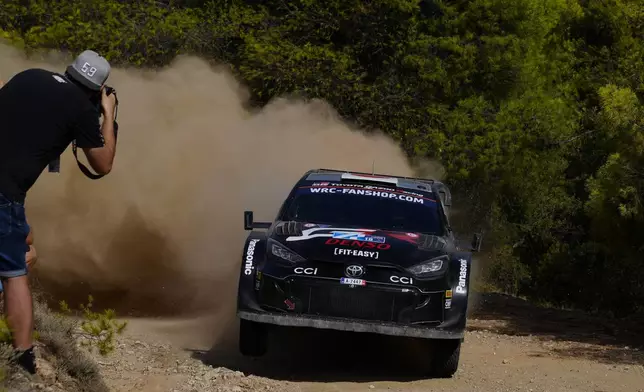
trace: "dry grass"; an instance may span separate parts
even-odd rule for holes
[[[34,300],[34,314],[40,371],[37,376],[31,376],[12,365],[9,361],[12,352],[6,329],[0,325],[0,337],[5,338],[0,344],[0,391],[32,391],[44,385],[54,391],[105,392],[109,391],[102,379],[98,367],[91,357],[77,346],[76,334],[79,327],[79,321],[53,312],[48,307],[36,294]]]

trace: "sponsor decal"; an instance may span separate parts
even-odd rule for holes
[[[343,284],[350,285],[351,287],[358,286],[366,286],[366,281],[361,279],[351,278],[346,278],[344,277],[340,279],[340,283]]]
[[[390,187],[386,187],[375,185],[353,184],[341,183],[320,182],[316,183],[312,183],[312,187],[332,187],[336,188],[349,189],[353,188],[358,189],[377,190],[411,195],[416,196],[422,198],[427,196],[423,194],[417,192],[413,192],[408,190],[397,190],[393,191]],[[304,186],[303,189],[308,187]]]
[[[413,235],[409,235],[415,233],[388,233],[388,236],[396,239],[410,243],[416,245],[418,244],[418,239],[421,237],[417,234]]]
[[[390,279],[390,281],[394,283],[407,284],[413,284],[413,278],[407,277],[391,276]]]
[[[259,239],[254,239],[250,241],[246,254],[244,268],[244,274],[247,275],[251,275],[254,268],[253,264],[255,247]]]
[[[375,229],[364,229],[342,228],[332,227],[328,225],[316,225],[317,227],[312,228],[303,230],[301,235],[297,236],[290,236],[286,238],[287,242],[308,240],[310,239],[317,238],[332,237],[334,232],[353,232],[360,233],[366,235],[376,231]]]
[[[364,257],[378,259],[379,253],[374,251],[370,251],[354,249],[338,248],[334,248],[334,255],[344,255],[349,256]]]
[[[287,307],[287,309],[291,311],[295,309],[295,303],[290,300],[291,299],[286,299],[284,302],[284,303]]]
[[[309,240],[316,238],[330,238],[324,243],[327,245],[336,245],[369,249],[387,250],[391,248],[391,245],[386,243],[386,237],[373,235],[378,230],[374,229],[365,229],[343,228],[320,225],[315,227],[302,230],[302,235],[290,236],[285,239],[288,242],[302,241]],[[390,236],[396,238],[403,237],[404,240],[415,243],[415,240],[405,235],[397,235],[389,233]]]
[[[257,271],[255,285],[255,290],[258,291],[260,290],[261,286],[262,273],[261,271]]]
[[[360,277],[366,273],[366,268],[360,265],[350,265],[346,267],[345,272],[347,276],[356,278]]]
[[[363,249],[371,249],[386,250],[390,249],[391,245],[389,244],[378,244],[371,242],[362,241],[354,240],[343,240],[331,238],[325,241],[325,245],[338,245],[342,246],[355,247]]]
[[[309,268],[301,267],[297,267],[294,269],[294,273],[298,274],[311,275],[317,275],[318,270],[317,268],[307,267]]]
[[[446,290],[445,294],[445,298],[452,298],[452,290]]]
[[[395,199],[420,204],[424,204],[425,198],[420,197],[399,192],[381,190],[359,189],[354,189],[343,187],[309,187],[311,193],[334,194],[348,194],[368,196]]]
[[[459,281],[455,291],[456,291],[456,293],[462,294],[466,293],[466,287],[467,265],[467,261],[464,259],[460,259],[460,261]]]
[[[451,306],[452,302],[451,304],[452,299],[446,299],[445,302],[445,309],[447,310],[451,309]]]
[[[370,242],[377,243],[385,243],[386,239],[382,236],[374,236],[366,234],[362,232],[332,231],[332,238],[339,239],[353,240]]]

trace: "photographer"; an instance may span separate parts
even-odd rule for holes
[[[85,51],[79,55],[63,74],[40,69],[28,69],[17,74],[0,88],[0,277],[4,291],[5,314],[12,333],[16,362],[33,375],[36,369],[32,338],[33,328],[33,315],[32,298],[27,278],[26,246],[30,228],[25,217],[25,199],[29,190],[46,167],[52,162],[56,162],[71,142],[83,150],[92,168],[101,175],[107,175],[111,170],[115,154],[116,140],[115,130],[116,96],[108,93],[105,85],[110,73],[110,64],[94,51]],[[102,125],[100,121],[101,112],[103,117]]]

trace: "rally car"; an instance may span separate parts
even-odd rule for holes
[[[471,269],[472,252],[480,250],[481,236],[477,233],[464,249],[458,245],[449,223],[451,195],[448,187],[440,181],[325,169],[307,171],[295,184],[272,222],[253,222],[253,211],[244,211],[244,228],[250,232],[245,242],[241,261],[237,303],[237,314],[240,319],[239,347],[242,354],[248,356],[261,356],[267,351],[267,330],[272,325],[291,327],[308,327],[401,336],[434,340],[429,373],[431,377],[450,377],[456,372],[465,329]]]

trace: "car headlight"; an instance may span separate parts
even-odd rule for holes
[[[447,255],[443,255],[423,262],[406,269],[414,275],[419,278],[427,277],[435,275],[442,271],[447,264],[449,259]]]
[[[299,255],[277,242],[273,240],[269,240],[270,249],[272,254],[278,257],[283,260],[287,261],[291,263],[295,263],[305,261],[305,259]]]

